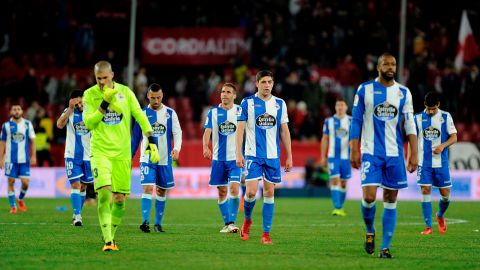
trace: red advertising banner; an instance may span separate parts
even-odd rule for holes
[[[232,57],[238,57],[244,59],[248,57],[249,47],[245,39],[245,28],[144,28],[142,39],[142,62],[146,64],[173,65],[219,65],[228,64]]]

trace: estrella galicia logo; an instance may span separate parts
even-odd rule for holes
[[[384,121],[388,121],[394,119],[398,114],[398,109],[394,106],[385,101],[384,103],[377,105],[374,109],[374,116],[379,120]]]
[[[123,118],[123,114],[119,114],[108,108],[102,120],[106,125],[116,125],[120,123]]]
[[[272,116],[265,112],[264,114],[260,115],[256,118],[256,124],[258,128],[266,130],[267,129],[269,129],[275,126],[276,125],[276,121],[275,117]]]
[[[85,135],[89,133],[89,131],[86,127],[83,121],[79,122],[74,125],[75,134],[80,136]]]
[[[230,122],[227,120],[219,125],[219,133],[225,136],[227,136],[234,133],[236,130],[236,126],[234,123]]]
[[[152,124],[153,134],[153,136],[157,137],[165,135],[166,131],[166,126],[160,123],[156,122]]]
[[[336,137],[342,138],[348,136],[348,130],[343,128],[338,128],[335,132]]]
[[[11,140],[16,143],[19,143],[25,140],[25,135],[22,133],[16,132],[11,135]]]
[[[429,127],[423,130],[423,136],[426,140],[431,141],[432,141],[439,138],[441,133],[441,131],[437,129],[432,126]]]

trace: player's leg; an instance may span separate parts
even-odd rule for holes
[[[147,163],[140,163],[140,180],[142,187],[143,193],[142,191],[141,203],[142,223],[140,226],[140,228],[143,232],[148,233],[150,232],[150,216],[152,205],[152,193],[155,185],[156,177],[156,166],[151,166]]]
[[[281,183],[281,172],[280,159],[266,159],[264,166],[264,174],[265,176],[263,184],[263,192],[264,202],[262,211],[263,221],[263,232],[261,240],[261,244],[272,244],[272,240],[270,238],[270,232],[273,220],[274,210],[274,195],[275,185]]]
[[[99,219],[99,223],[104,241],[105,242],[104,251],[108,251],[113,250],[113,239],[111,231],[112,213],[111,205],[112,195],[111,184],[112,186],[112,164],[110,160],[106,158],[103,158],[98,156],[94,156],[91,160],[92,172],[94,179],[94,183],[95,189],[98,195],[97,198],[98,203],[97,210],[98,215]]]
[[[20,176],[21,184],[21,188],[18,199],[18,203],[19,207],[22,212],[26,212],[27,209],[24,200],[26,194],[29,187],[29,175],[28,178],[24,176]]]
[[[165,214],[166,203],[167,197],[167,190],[174,188],[174,180],[172,168],[171,166],[163,166],[157,165],[157,174],[156,183],[157,187],[156,189],[157,193],[155,205],[155,219],[154,232],[164,232],[163,225],[162,227],[163,218]]]
[[[245,172],[244,174],[244,172],[243,168],[242,168],[240,187],[242,191],[241,195],[239,195],[240,197],[239,211],[244,211],[244,197],[246,193]]]
[[[75,226],[82,226],[83,224],[81,216],[81,198],[80,193],[81,185],[80,178],[78,178],[70,180],[71,186],[71,196],[70,194],[71,203],[73,211],[73,215],[72,224]]]
[[[418,166],[417,171],[417,183],[421,189],[421,199],[422,213],[426,226],[425,230],[420,233],[426,235],[432,234],[432,223],[431,219],[432,215],[431,192],[432,178],[432,170],[427,167]]]
[[[386,158],[385,171],[385,176],[382,182],[384,202],[384,210],[382,220],[383,229],[382,234],[382,245],[380,254],[380,258],[391,258],[389,247],[394,234],[397,218],[397,200],[398,190],[407,188],[408,186],[404,160],[403,156],[399,157]]]
[[[112,240],[114,241],[116,232],[118,227],[121,223],[125,213],[126,207],[126,195],[130,194],[131,176],[131,160],[112,160],[112,183],[113,201],[111,213],[111,230]]]
[[[239,231],[238,227],[235,226],[235,224],[237,217],[240,199],[239,198],[239,190],[241,178],[241,169],[237,167],[235,161],[230,161],[228,165],[228,180],[230,188],[229,209],[229,222],[228,220],[229,225],[228,232],[231,233],[235,233]]]
[[[220,213],[224,222],[224,225],[220,231],[222,233],[228,233],[229,217],[229,206],[227,198],[228,190],[228,173],[226,165],[224,161],[219,161],[213,160],[212,163],[209,185],[217,188],[218,194],[218,200],[217,202]]]
[[[83,210],[83,208],[86,198],[88,185],[93,183],[93,179],[90,161],[84,160],[82,166],[83,176],[81,180],[80,194],[81,202],[81,206]]]
[[[366,234],[364,248],[367,253],[372,255],[375,251],[375,230],[374,223],[376,211],[376,198],[377,188],[381,185],[383,178],[382,166],[384,165],[385,161],[372,155],[364,154],[362,157],[362,161],[360,171],[361,177],[362,193],[361,210],[366,229]]]
[[[86,199],[86,193],[88,185],[88,184],[81,181],[80,188],[80,200],[81,208],[82,210]]]
[[[226,233],[228,232],[228,228],[230,216],[229,209],[229,204],[227,198],[228,190],[228,186],[217,186],[218,194],[218,205],[220,212],[221,215],[224,222],[224,227],[219,231],[222,233]]]
[[[351,177],[351,168],[350,161],[348,160],[341,160],[340,163],[340,186],[339,190],[340,198],[340,203],[341,207],[339,212],[337,213],[341,216],[346,216],[346,214],[343,207],[345,202],[347,189],[347,182]]]
[[[340,204],[340,164],[338,159],[330,158],[328,160],[328,166],[330,177],[330,184],[331,198],[333,206],[332,216],[333,215],[337,215],[338,212],[341,207]]]
[[[245,182],[246,182],[246,192],[244,196],[244,222],[242,226],[240,235],[242,240],[248,240],[250,227],[252,223],[252,215],[253,211],[256,201],[256,195],[258,188],[258,181],[263,178],[263,169],[262,165],[257,158],[247,156],[246,159]]]
[[[441,197],[439,203],[437,215],[438,228],[440,233],[445,233],[447,229],[446,223],[444,218],[444,214],[448,208],[450,204],[451,182],[450,174],[448,166],[445,166],[441,168],[435,169],[434,182],[434,186],[438,187],[440,192]]]
[[[17,212],[17,211],[14,186],[15,182],[15,178],[9,177],[8,178],[8,198],[10,206],[10,213],[16,214]]]
[[[149,184],[143,184],[142,186],[143,194],[142,192],[141,203],[142,223],[140,226],[140,230],[141,230],[146,233],[150,233],[150,216],[152,205],[152,194],[154,186],[155,185]]]

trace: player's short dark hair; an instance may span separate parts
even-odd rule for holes
[[[73,90],[70,94],[69,99],[80,97],[84,96],[83,95],[83,92],[82,91],[77,89],[78,90]]]
[[[158,83],[154,83],[152,84],[148,87],[148,91],[157,92],[161,90],[162,90],[162,89],[161,85],[157,84]]]
[[[384,53],[381,55],[380,56],[378,59],[378,64],[380,64],[383,60],[385,57],[391,57],[395,58],[395,56],[390,53],[386,52],[387,53]]]
[[[226,82],[228,83],[225,83],[222,87],[222,88],[224,87],[228,87],[232,89],[233,89],[233,91],[235,94],[237,90],[235,85],[232,83]]]
[[[260,81],[261,78],[266,77],[268,76],[273,78],[273,73],[271,71],[267,70],[263,70],[259,71],[256,75],[256,80],[257,82]]]
[[[438,105],[440,101],[440,96],[437,92],[433,91],[429,91],[425,96],[425,105],[429,107],[433,107]]]
[[[336,102],[344,102],[346,105],[347,103],[344,97],[340,95],[340,97],[339,95],[336,99]]]

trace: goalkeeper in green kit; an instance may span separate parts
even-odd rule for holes
[[[149,139],[147,150],[150,154],[150,160],[155,164],[159,159],[158,149],[153,140],[151,126],[146,116],[142,111],[134,93],[126,86],[113,81],[114,74],[110,63],[106,61],[100,61],[95,64],[94,71],[97,84],[84,91],[84,106],[83,117],[86,127],[92,132],[91,143],[91,165],[95,188],[98,195],[98,211],[99,221],[104,241],[103,251],[115,251],[120,250],[114,240],[116,230],[124,215],[126,197],[130,192],[131,170],[131,117],[133,116],[140,126],[142,131]]]

